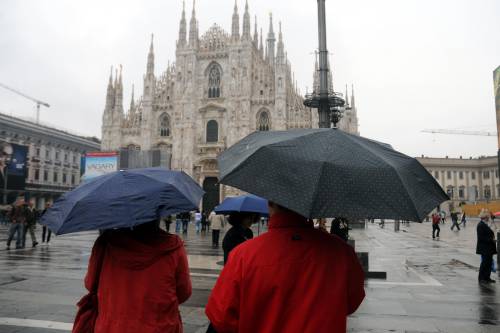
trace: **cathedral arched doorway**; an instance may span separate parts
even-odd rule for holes
[[[220,195],[220,188],[218,182],[218,178],[214,177],[207,177],[203,182],[203,189],[205,192],[204,197],[203,195],[202,210],[204,212],[211,212],[215,206],[219,205]]]

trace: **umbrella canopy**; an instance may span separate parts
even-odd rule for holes
[[[49,210],[43,215],[41,223],[48,226],[55,234],[64,234],[74,232],[103,229],[123,228],[139,225],[168,215],[197,209],[202,196],[204,192],[195,181],[183,172],[173,171],[161,168],[147,168],[114,172],[91,180],[59,198]]]
[[[347,133],[337,129],[303,129],[297,130],[252,133],[219,156],[220,182],[262,197],[295,211],[308,218],[332,217],[400,219],[414,221],[422,221],[431,210],[444,201],[450,200],[436,181],[417,160],[396,151],[388,145]]]
[[[214,211],[218,214],[229,214],[235,212],[243,212],[256,213],[260,214],[264,216],[269,216],[268,206],[268,202],[267,200],[254,195],[243,195],[241,196],[233,197],[229,197],[224,200],[221,204],[215,207]]]

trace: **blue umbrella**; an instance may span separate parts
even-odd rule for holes
[[[74,190],[65,194],[55,202],[53,206],[43,215],[41,223],[47,226],[58,235],[82,231],[131,227],[152,221],[161,217],[197,209],[202,196],[204,192],[195,181],[183,172],[173,171],[161,168],[148,168],[114,172],[91,180],[83,184]]]
[[[233,197],[229,197],[225,199],[222,203],[215,208],[214,211],[219,214],[227,214],[235,212],[241,212],[258,213],[264,216],[269,216],[268,206],[268,202],[267,200],[254,195],[243,195],[241,196]]]

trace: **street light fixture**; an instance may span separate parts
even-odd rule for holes
[[[332,122],[335,128],[342,117],[342,112],[341,108],[344,106],[345,102],[341,94],[329,90],[328,74],[330,70],[328,66],[328,54],[326,36],[326,25],[325,0],[317,0],[318,4],[318,25],[319,47],[319,75],[320,83],[319,92],[314,91],[312,93],[305,96],[304,105],[308,107],[318,109],[319,119],[319,128],[330,128]]]

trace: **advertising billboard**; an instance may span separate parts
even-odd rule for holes
[[[496,113],[497,124],[498,138],[498,147],[500,150],[500,66],[493,72],[494,86],[495,101]]]
[[[11,143],[0,141],[0,189],[15,190],[24,190],[27,170],[27,163],[28,147]]]
[[[85,171],[83,176],[83,180],[87,181],[96,177],[110,173],[118,170],[118,152],[95,152],[93,153],[87,153],[85,156]]]

